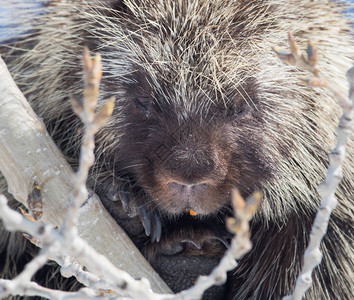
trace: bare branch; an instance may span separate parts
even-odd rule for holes
[[[235,218],[228,219],[228,227],[230,231],[236,234],[231,242],[231,246],[214,270],[207,276],[200,276],[194,286],[187,290],[181,292],[170,298],[174,300],[197,299],[201,299],[202,296],[205,290],[214,285],[220,285],[226,282],[227,276],[227,272],[233,270],[237,265],[236,260],[242,258],[252,247],[250,239],[249,221],[250,221],[254,213],[257,209],[261,201],[261,193],[255,193],[247,199],[247,202],[243,199],[237,190],[233,190],[232,198],[235,214]]]
[[[291,34],[289,34],[289,41],[291,52],[285,56],[285,52],[276,48],[274,49],[280,58],[286,62],[291,63],[297,66],[309,70],[314,76],[304,81],[309,85],[325,87],[331,91],[343,110],[343,114],[340,119],[337,131],[337,142],[336,146],[329,155],[329,165],[325,180],[319,185],[318,190],[321,197],[321,203],[312,227],[309,244],[304,255],[304,261],[301,272],[298,277],[294,291],[292,295],[283,298],[283,300],[300,300],[312,284],[312,273],[315,267],[320,264],[322,258],[322,254],[320,250],[320,244],[327,231],[328,223],[332,212],[335,208],[338,202],[335,196],[336,190],[342,178],[342,167],[345,156],[346,144],[354,126],[354,99],[353,95],[354,67],[347,72],[347,77],[350,85],[349,94],[349,99],[342,96],[337,92],[335,87],[330,86],[320,75],[320,71],[317,67],[317,52],[313,44],[309,42],[307,51],[308,59],[306,59],[297,46]]]

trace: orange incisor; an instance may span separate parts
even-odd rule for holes
[[[191,209],[190,208],[189,213],[191,216],[196,216],[198,213],[195,211]]]

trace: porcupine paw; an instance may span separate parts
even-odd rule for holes
[[[144,204],[135,197],[128,192],[119,190],[121,191],[111,191],[100,197],[103,204],[112,216],[123,229],[131,236],[138,236],[144,231],[146,235],[151,237],[151,242],[159,242],[161,237],[162,227],[162,223],[157,210],[151,210],[148,206]]]

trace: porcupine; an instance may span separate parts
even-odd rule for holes
[[[286,48],[286,32],[291,31],[300,44],[310,37],[318,45],[321,73],[335,84],[340,92],[346,91],[345,71],[350,67],[354,54],[350,28],[341,12],[344,8],[341,4],[324,1],[278,1],[166,0],[54,1],[34,1],[38,6],[13,11],[14,16],[8,27],[17,32],[8,40],[2,42],[1,53],[17,83],[37,113],[44,121],[52,137],[74,167],[77,163],[81,124],[71,110],[68,94],[79,94],[82,89],[81,72],[78,57],[83,45],[102,54],[103,72],[100,101],[114,95],[117,99],[113,115],[96,136],[96,163],[90,175],[90,187],[95,190],[108,210],[174,291],[189,287],[200,274],[208,273],[224,253],[230,236],[225,229],[225,217],[231,214],[230,191],[236,186],[245,198],[257,189],[263,192],[263,201],[251,224],[253,249],[239,261],[225,286],[209,291],[204,299],[280,299],[291,292],[300,267],[310,228],[319,203],[316,187],[323,178],[328,161],[327,154],[333,148],[339,109],[335,100],[322,89],[313,89],[299,84],[299,79],[308,74],[280,62],[270,49],[276,43]],[[328,232],[322,245],[323,261],[313,276],[314,282],[306,299],[353,299],[353,292],[353,140],[350,140],[344,170],[344,178],[338,192],[339,204],[331,219]],[[1,240],[2,257],[15,256],[15,261],[25,251],[23,242],[2,233]],[[15,8],[22,3],[12,0],[5,5]],[[190,208],[196,212],[196,216],[188,215]],[[8,264],[2,272],[10,271]]]

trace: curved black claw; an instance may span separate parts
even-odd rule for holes
[[[217,240],[220,242],[227,248],[225,249],[229,249],[230,248],[230,244],[227,240],[226,237],[215,237],[217,236],[211,238]]]
[[[153,215],[153,229],[151,237],[151,242],[159,242],[161,237],[162,229],[162,224],[160,218],[157,213],[158,212],[154,212]]]
[[[186,239],[181,241],[183,243],[188,243],[194,246],[196,249],[201,250],[203,246],[204,245],[200,242],[193,241],[189,239]]]
[[[148,236],[152,235],[151,236],[151,242],[159,242],[161,238],[162,228],[162,224],[160,218],[157,213],[156,211],[155,211],[151,213],[146,207],[143,206],[139,208],[139,212],[141,220],[145,230],[145,234]]]
[[[142,205],[139,209],[139,212],[141,220],[145,230],[146,235],[149,236],[150,236],[151,230],[151,219],[149,211],[143,206]]]
[[[129,197],[128,193],[124,192],[121,191],[119,194],[119,198],[121,201],[124,211],[124,212],[128,213],[130,209],[129,208]]]

